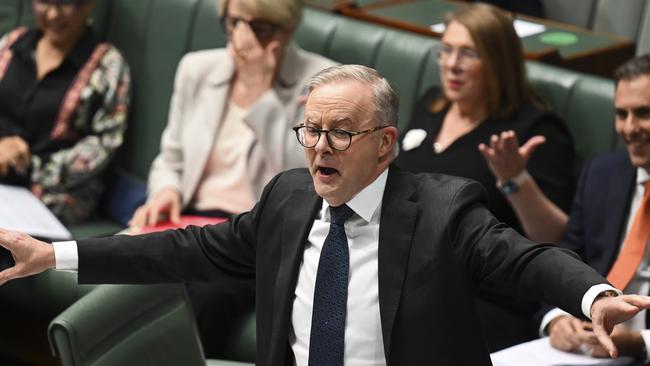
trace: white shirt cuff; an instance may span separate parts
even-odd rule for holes
[[[55,269],[61,271],[78,271],[78,252],[77,245],[76,241],[65,241],[63,242],[53,242],[52,244],[54,249],[55,261]]]
[[[611,290],[616,292],[620,295],[622,292],[608,284],[599,284],[593,286],[587,291],[583,297],[581,305],[582,312],[587,318],[591,320],[590,310],[597,296],[603,292]]]
[[[573,317],[572,315],[563,310],[558,308],[554,308],[546,313],[542,319],[540,324],[539,331],[539,336],[544,337],[548,335],[548,331],[547,327],[551,321],[560,316],[566,316]]]

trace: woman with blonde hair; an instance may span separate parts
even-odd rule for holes
[[[217,4],[221,22],[228,37],[227,48],[191,52],[183,58],[178,66],[167,126],[163,132],[160,152],[154,161],[149,176],[147,202],[137,210],[129,225],[134,231],[163,219],[178,221],[181,213],[224,218],[250,210],[261,195],[262,189],[273,176],[286,169],[304,166],[304,154],[291,128],[301,121],[305,98],[304,87],[311,76],[335,63],[326,58],[300,49],[291,39],[302,17],[302,0],[219,0]],[[254,305],[254,284],[252,279],[247,282],[192,283],[187,286],[193,304],[206,356],[216,358],[227,340],[229,327],[236,316],[248,311]]]
[[[401,151],[396,163],[402,167],[415,172],[435,172],[465,177],[481,182],[487,191],[489,208],[496,218],[536,241],[558,241],[561,237],[574,190],[573,162],[574,158],[573,140],[565,124],[554,114],[549,112],[527,81],[521,43],[514,29],[511,17],[495,7],[485,4],[472,4],[464,7],[448,17],[439,55],[439,65],[442,88],[431,87],[418,102],[408,128],[400,139]],[[529,318],[535,307],[531,304],[518,303],[514,294],[495,293],[487,283],[481,290],[480,308],[485,332],[492,351],[535,337],[536,331]],[[519,154],[512,160],[502,159],[505,150],[514,144]],[[516,136],[526,143],[519,148]]]

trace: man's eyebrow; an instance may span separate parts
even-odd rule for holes
[[[634,109],[633,111],[635,115],[649,115],[650,113],[650,105],[646,105],[648,106],[643,106],[635,108]]]

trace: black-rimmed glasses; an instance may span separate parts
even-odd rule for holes
[[[335,150],[344,151],[350,147],[353,136],[369,133],[371,133],[390,126],[389,125],[379,126],[361,131],[352,132],[341,129],[335,129],[325,130],[310,126],[302,125],[300,126],[292,127],[296,134],[298,140],[301,145],[307,148],[313,148],[317,145],[322,133],[325,133],[325,135],[330,147]]]
[[[280,27],[278,24],[267,20],[259,19],[254,19],[249,21],[242,18],[231,16],[223,16],[220,20],[223,27],[227,34],[230,34],[236,27],[239,22],[243,22],[249,25],[259,42],[264,43],[269,41]]]

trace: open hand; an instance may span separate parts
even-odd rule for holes
[[[531,155],[537,148],[546,141],[544,136],[539,135],[531,138],[523,145],[520,148],[518,139],[514,130],[503,131],[500,135],[492,135],[490,139],[490,147],[483,143],[479,144],[478,148],[486,160],[490,169],[497,179],[502,182],[512,179],[522,172],[526,168]]]
[[[594,332],[603,349],[613,358],[618,357],[619,351],[615,343],[610,335],[614,329],[614,326],[623,322],[633,317],[642,310],[650,308],[650,297],[638,295],[621,295],[614,297],[601,297],[596,299],[592,305],[591,310],[592,323]]]
[[[0,286],[8,281],[40,273],[48,269],[56,267],[53,245],[35,239],[26,234],[18,232],[0,229],[0,245],[11,252],[15,262],[14,266],[0,272]]]

